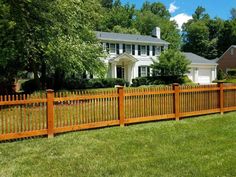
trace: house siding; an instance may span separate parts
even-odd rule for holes
[[[221,57],[218,62],[218,68],[224,70],[222,71],[227,72],[227,69],[236,69],[236,48],[232,46],[221,56]],[[233,55],[231,55],[231,50],[233,50]]]

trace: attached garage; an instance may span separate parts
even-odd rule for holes
[[[190,68],[190,73],[188,73],[188,76],[193,82],[201,84],[208,84],[212,83],[212,81],[216,80],[217,74],[217,64],[215,61],[209,60],[195,54],[191,53],[183,53],[186,57],[191,63]]]

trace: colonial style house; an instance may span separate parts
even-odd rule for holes
[[[218,62],[218,68],[225,72],[226,74],[229,71],[236,70],[236,45],[233,45],[229,47],[222,56],[218,59],[217,64]]]
[[[150,65],[160,56],[161,52],[167,49],[169,44],[168,42],[161,39],[161,32],[159,27],[155,27],[152,32],[152,35],[148,36],[144,35],[126,34],[117,33],[109,32],[100,32],[96,31],[96,36],[101,42],[103,46],[104,52],[107,52],[107,58],[104,59],[108,66],[108,72],[107,77],[114,78],[122,78],[131,83],[133,78],[140,77],[150,76],[151,72]],[[198,83],[211,83],[216,77],[216,66],[217,64],[203,58],[194,54],[186,53],[187,58],[192,62],[191,66],[191,72],[188,74],[189,78]]]

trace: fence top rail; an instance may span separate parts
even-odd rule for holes
[[[97,99],[108,98],[118,98],[119,95],[116,93],[117,94],[112,94],[96,95],[85,95],[81,96],[83,95],[79,96],[77,95],[65,97],[58,97],[54,98],[55,103],[56,102],[63,101],[72,101],[87,100]]]
[[[168,85],[169,86],[158,86],[142,87],[130,87],[126,88],[126,87],[124,88],[126,93],[130,93],[141,92],[153,92],[164,91],[173,90],[173,87]]]
[[[163,90],[165,91],[161,90],[159,91],[146,91],[142,92],[144,91],[136,92],[138,91],[130,93],[129,92],[124,94],[126,96],[136,96],[149,95],[153,95],[168,94],[172,94],[176,92],[173,90]]]
[[[46,99],[47,95],[46,97],[46,92],[36,92],[31,94],[25,93],[16,93],[9,95],[0,95],[0,102],[3,102],[18,101],[31,100]]]
[[[22,100],[6,101],[0,101],[0,106],[4,106],[17,105],[23,105],[37,103],[46,103],[47,101],[47,99],[43,99],[42,98],[38,99],[34,99]]]
[[[211,84],[207,85],[180,85],[180,90],[183,89],[181,90],[188,89],[203,88],[216,88],[219,86],[216,84]]]
[[[184,89],[180,90],[181,93],[194,92],[200,92],[215,91],[220,90],[220,88],[218,87],[213,88],[215,87],[211,88],[196,88]]]
[[[83,90],[67,91],[58,91],[54,93],[54,96],[55,98],[68,97],[82,96],[87,95],[93,95],[95,96],[100,95],[115,94],[117,93],[117,89],[115,88],[111,88],[107,89],[99,89]]]

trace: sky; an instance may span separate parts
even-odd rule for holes
[[[230,18],[230,11],[233,7],[236,8],[236,0],[158,0],[147,0],[150,2],[160,2],[164,4],[167,8],[171,14],[172,17],[171,20],[175,20],[179,26],[180,27],[181,27],[183,23],[188,21],[191,17],[191,16],[199,5],[205,8],[207,13],[213,18],[215,17],[219,17],[226,20]],[[122,0],[120,1],[124,4],[128,3],[133,4],[139,9],[146,0]]]

